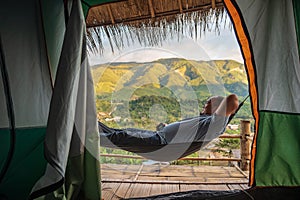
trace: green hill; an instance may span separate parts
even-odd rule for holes
[[[180,118],[180,114],[174,114],[175,111],[169,108],[174,108],[165,104],[169,102],[174,104],[174,99],[182,106],[197,101],[200,107],[195,109],[200,109],[205,99],[212,95],[225,95],[229,93],[235,93],[241,98],[248,94],[248,90],[247,79],[243,64],[230,60],[198,61],[175,58],[169,59],[160,59],[152,62],[140,63],[131,62],[129,63],[115,63],[98,65],[92,67],[93,78],[95,85],[95,90],[97,97],[97,110],[106,113],[114,113],[114,110],[124,111],[129,110],[135,113],[128,114],[140,119],[143,117],[137,115],[139,109],[128,108],[131,106],[138,108],[142,107],[136,103],[138,102],[142,104],[141,99],[149,102],[153,99],[164,99],[164,108],[168,107],[168,115],[169,118]],[[159,102],[152,102],[152,104],[162,104]],[[181,112],[180,109],[176,111]]]
[[[93,75],[95,83],[95,87],[97,95],[104,95],[107,93],[117,93],[124,89],[132,88],[132,90],[136,90],[140,88],[146,89],[147,88],[154,93],[163,86],[171,89],[187,87],[192,87],[196,92],[206,87],[210,90],[218,89],[223,92],[237,93],[240,96],[245,96],[248,92],[247,80],[243,64],[231,60],[201,61],[196,61],[174,58],[171,59],[161,59],[156,61],[145,63],[114,63],[109,65],[105,64],[96,66],[93,67]]]

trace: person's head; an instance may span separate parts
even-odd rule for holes
[[[211,115],[212,114],[215,112],[224,98],[225,97],[219,96],[213,96],[208,99],[203,107],[201,114]]]

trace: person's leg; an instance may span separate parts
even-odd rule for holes
[[[222,101],[216,111],[216,115],[223,116],[229,116],[234,113],[237,109],[239,105],[239,103],[237,95],[233,94],[231,94],[222,100]]]

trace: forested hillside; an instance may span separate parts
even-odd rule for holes
[[[167,123],[184,118],[198,115],[205,101],[209,96],[216,95],[225,95],[231,93],[237,94],[241,100],[248,95],[248,88],[246,75],[243,64],[229,60],[203,61],[197,61],[174,58],[172,59],[161,59],[156,61],[144,63],[137,63],[133,62],[127,63],[112,63],[93,66],[93,77],[95,85],[96,98],[96,102],[98,113],[98,118],[109,124],[116,126],[132,126],[144,128],[154,129],[158,122],[163,122]],[[239,113],[238,117],[247,118],[251,118],[251,111],[248,101]]]

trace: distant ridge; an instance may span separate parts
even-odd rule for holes
[[[245,96],[248,92],[247,79],[243,64],[237,62],[232,60],[222,60],[202,61],[188,60],[181,58],[165,58],[153,61],[140,63],[138,62],[121,62],[109,63],[93,66],[92,69],[96,94],[105,96],[113,93],[117,96],[127,90],[135,90],[134,98],[145,95],[145,93],[165,96],[165,89],[181,91],[192,88],[195,94],[199,96],[208,96],[212,93],[218,93],[218,89],[224,93],[235,93],[241,96]]]

